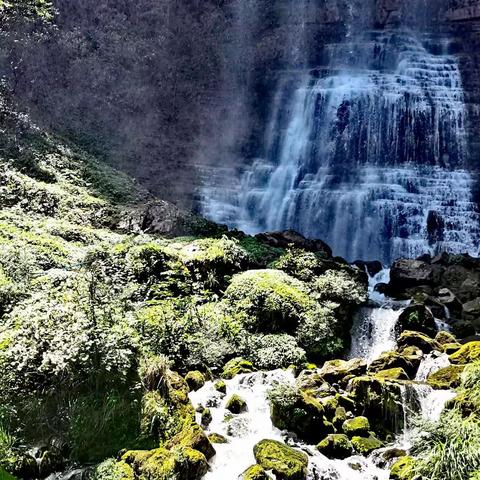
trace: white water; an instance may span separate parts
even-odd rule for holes
[[[390,270],[384,269],[373,277],[369,277],[369,305],[361,308],[355,317],[351,333],[352,341],[349,358],[363,358],[369,363],[379,357],[381,353],[395,349],[396,345],[395,329],[398,319],[403,308],[408,305],[408,302],[399,302],[388,298],[374,289],[380,283],[388,283],[390,279]]]
[[[361,11],[347,17],[347,34],[342,41],[325,46],[324,62],[313,73],[301,69],[281,75],[270,107],[270,118],[259,156],[238,175],[226,172],[225,180],[207,178],[199,199],[203,213],[211,219],[251,233],[292,228],[308,237],[321,238],[334,247],[334,253],[348,259],[380,259],[388,264],[397,257],[414,258],[423,253],[445,250],[478,254],[479,218],[472,195],[473,179],[468,170],[468,150],[466,140],[466,111],[462,83],[457,59],[448,52],[448,39],[425,34],[403,27],[382,31],[371,30],[363,23]],[[352,11],[354,2],[347,2]]]
[[[265,373],[261,372],[236,376],[233,380],[226,381],[227,393],[224,397],[214,389],[212,382],[208,382],[203,388],[189,395],[195,407],[199,405],[207,406],[212,413],[212,422],[207,429],[207,433],[218,433],[227,437],[230,443],[225,444],[215,444],[216,455],[211,463],[211,471],[205,476],[205,480],[236,480],[250,466],[256,463],[253,453],[254,445],[264,439],[284,441],[306,452],[309,456],[309,480],[331,479],[340,480],[388,480],[388,472],[380,469],[367,459],[355,456],[343,461],[326,459],[313,445],[307,445],[288,439],[288,434],[274,427],[270,419],[270,412],[266,393],[277,382],[294,382],[294,376],[289,372],[279,370]],[[231,414],[224,408],[227,401],[233,393],[240,395],[247,402],[248,411],[238,415],[234,415],[232,420],[224,421]]]

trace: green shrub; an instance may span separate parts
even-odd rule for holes
[[[479,417],[475,415],[464,418],[457,409],[445,411],[439,422],[425,422],[419,425],[421,432],[414,442],[412,452],[417,458],[415,465],[415,473],[430,480],[464,480],[469,478],[471,474],[480,469],[480,424]]]
[[[354,278],[345,272],[341,271],[329,270],[316,280],[314,288],[320,300],[337,302],[341,304],[350,303],[359,305],[363,303],[367,300],[367,290],[366,285],[361,284]]]
[[[246,336],[247,343],[245,348],[246,352],[246,358],[251,361],[257,368],[265,370],[271,370],[279,368],[285,368],[291,365],[300,365],[306,361],[305,351],[299,347],[294,337],[286,334],[273,334],[263,335],[252,335]]]

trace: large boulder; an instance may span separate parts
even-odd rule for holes
[[[371,363],[368,369],[368,373],[377,373],[382,371],[400,368],[404,370],[410,378],[414,378],[417,370],[423,357],[423,354],[421,350],[414,346],[410,346],[394,351],[388,351],[383,353]]]
[[[228,400],[225,408],[234,414],[239,414],[245,412],[247,409],[247,404],[243,398],[236,394],[233,394]]]
[[[460,386],[461,382],[461,376],[463,371],[465,367],[464,365],[451,365],[435,372],[428,376],[427,382],[432,388],[440,390],[454,389]]]
[[[398,335],[406,330],[411,330],[423,333],[430,336],[434,336],[437,332],[437,328],[434,317],[425,305],[417,304],[409,306],[403,310],[399,317],[395,328]]]
[[[139,478],[163,480],[169,480],[173,478],[180,480],[200,480],[208,471],[208,464],[204,455],[200,452],[194,449],[187,447],[176,447],[171,450],[160,448],[149,451],[128,451],[122,457],[122,461],[131,467]]]
[[[236,375],[241,374],[251,373],[256,371],[252,363],[240,357],[238,357],[229,361],[224,367],[222,373],[222,377],[225,379],[233,379]],[[226,386],[224,383],[219,385],[221,389],[226,391]]]
[[[205,384],[205,376],[199,371],[189,371],[185,377],[185,379],[191,391],[196,391],[203,387]]]
[[[359,416],[345,421],[342,426],[343,432],[350,437],[357,436],[361,436],[367,434],[370,430],[370,424],[368,418],[363,416]]]
[[[441,351],[443,347],[427,335],[416,331],[412,331],[406,330],[400,336],[398,340],[398,347],[401,349],[408,347],[415,347],[423,352],[428,354],[434,350]]]
[[[259,465],[255,464],[257,465],[253,465],[246,470],[241,476],[241,480],[270,480],[270,476],[268,475],[264,469],[264,468]]]
[[[475,341],[464,344],[458,351],[449,356],[450,362],[454,364],[461,365],[465,365],[480,360],[480,341]]]
[[[255,458],[258,464],[262,466],[265,470],[273,472],[278,480],[306,480],[307,476],[308,458],[306,454],[290,447],[280,442],[272,440],[263,440],[255,445],[254,452]]]
[[[353,446],[357,453],[361,455],[368,456],[372,452],[382,447],[383,443],[379,439],[372,435],[362,437],[364,436],[354,436],[351,441]]]
[[[180,447],[185,447],[199,451],[205,456],[207,460],[213,457],[216,452],[210,441],[200,426],[193,422],[192,424],[187,426],[179,433],[172,438],[165,446],[169,449],[174,449]]]
[[[366,373],[367,365],[365,361],[357,358],[347,361],[339,359],[327,361],[318,372],[319,377],[323,378],[327,383],[337,383],[348,376],[360,376]]]
[[[409,288],[427,285],[433,285],[438,284],[444,271],[444,267],[437,265],[433,265],[421,260],[401,259],[394,262],[391,268],[389,289],[393,292],[399,293],[404,291]]]
[[[227,228],[209,221],[190,212],[183,210],[172,204],[163,200],[155,200],[126,210],[119,222],[118,227],[122,230],[134,233],[143,233],[156,234],[173,237],[217,234],[226,232]]]
[[[279,248],[288,248],[292,246],[299,249],[322,254],[327,258],[332,256],[332,250],[326,243],[318,239],[308,239],[293,230],[286,230],[286,231],[262,233],[255,236],[256,238],[265,243],[271,246]]]
[[[317,449],[324,455],[328,458],[333,459],[344,459],[352,456],[353,452],[353,446],[347,435],[343,434],[330,434],[317,445]]]

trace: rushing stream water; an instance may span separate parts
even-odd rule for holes
[[[213,382],[209,382],[199,391],[189,394],[194,406],[208,407],[212,414],[212,421],[205,431],[224,435],[229,443],[215,445],[217,453],[211,462],[211,471],[206,475],[205,480],[237,480],[247,468],[255,463],[253,448],[255,444],[264,439],[278,440],[305,451],[309,456],[309,467],[308,480],[388,480],[389,469],[381,458],[382,448],[367,458],[354,456],[344,460],[330,460],[319,452],[314,445],[305,445],[287,432],[283,432],[274,427],[271,421],[267,392],[277,382],[296,382],[292,371],[277,370],[240,375],[226,382],[227,392],[222,394],[215,390]],[[395,348],[394,327],[404,303],[394,302],[375,291],[376,283],[388,281],[389,270],[384,270],[370,280],[370,306],[365,308],[357,317],[352,332],[352,349],[350,354],[371,361],[384,351]],[[402,385],[402,399],[405,429],[400,433],[393,447],[408,449],[415,434],[414,419],[417,415],[433,421],[438,420],[446,402],[456,395],[450,391],[436,391],[424,383],[429,374],[449,365],[448,356],[431,354],[423,359],[414,382]],[[241,414],[232,416],[226,408],[227,400],[236,393],[246,401],[249,410]]]

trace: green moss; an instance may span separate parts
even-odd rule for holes
[[[360,436],[369,432],[370,428],[370,424],[368,418],[361,416],[351,419],[347,420],[343,423],[342,428],[345,433],[350,436]]]
[[[453,344],[457,343],[457,341],[454,335],[449,332],[445,331],[439,331],[435,337],[435,340],[441,345]]]
[[[184,377],[191,391],[196,391],[203,387],[205,384],[205,376],[199,371],[192,371],[187,373],[188,374]]]
[[[179,446],[170,451],[164,448],[160,448],[149,451],[129,451],[122,456],[122,460],[129,465],[137,472],[140,479],[171,480],[174,478],[177,480],[199,480],[208,472],[208,464],[204,455],[198,451],[188,447]]]
[[[299,324],[302,314],[314,307],[314,302],[309,298],[306,286],[301,282],[280,271],[274,270],[252,270],[234,276],[224,295],[236,310],[245,313],[245,327],[254,332],[261,331],[269,333],[284,332],[293,332]]]
[[[286,480],[306,480],[308,463],[308,459],[307,455],[280,442],[272,440],[263,440],[254,446],[254,453],[256,461],[260,465],[266,470],[271,470],[277,477]]]
[[[172,449],[178,447],[186,447],[197,450],[203,454],[208,459],[212,458],[215,454],[215,450],[201,427],[195,423],[187,426],[178,434],[174,437],[166,444],[167,448]]]
[[[240,239],[239,242],[240,246],[248,253],[252,260],[255,265],[262,267],[266,267],[272,262],[278,258],[284,251],[283,249],[270,246],[260,241],[254,237],[247,236]]]
[[[370,454],[373,451],[383,446],[382,442],[373,436],[365,437],[358,436],[354,436],[351,441],[354,448],[359,454],[366,456]]]
[[[234,414],[239,414],[245,412],[247,409],[247,404],[244,399],[242,399],[239,395],[235,394],[229,398],[229,399],[226,404],[225,408]]]
[[[12,475],[11,475],[7,472],[1,467],[0,468],[0,480],[18,480]]]
[[[461,365],[453,365],[446,367],[439,370],[430,375],[427,379],[428,384],[435,389],[443,390],[448,389],[453,389],[459,387],[461,382],[461,375],[464,370],[465,366]]]
[[[458,364],[463,365],[474,362],[480,360],[480,341],[474,341],[463,345],[458,351],[454,353],[449,356],[449,360],[454,364]]]
[[[323,440],[317,445],[318,450],[324,455],[332,459],[344,459],[350,457],[353,453],[353,448],[352,444],[346,435],[342,434],[330,434]]]
[[[241,475],[241,480],[269,480],[270,478],[265,471],[260,465],[254,465],[250,467]]]
[[[390,480],[412,480],[414,476],[414,459],[409,456],[404,456],[399,459],[392,465],[390,473]]]
[[[222,435],[215,433],[211,433],[208,437],[211,443],[214,444],[225,444],[229,442],[227,438]]]
[[[223,380],[219,380],[215,382],[214,385],[215,390],[223,394],[225,394],[227,390],[227,388],[226,384]]]
[[[240,374],[251,373],[256,371],[251,362],[247,361],[242,358],[238,357],[231,360],[223,367],[222,377],[226,379],[233,379],[236,375]]]
[[[108,459],[96,467],[93,473],[93,480],[134,480],[135,476],[132,467],[123,461],[117,462],[113,459]]]
[[[392,369],[384,370],[380,371],[375,374],[376,377],[385,379],[394,380],[409,380],[409,378],[405,371],[401,368],[394,368]]]

